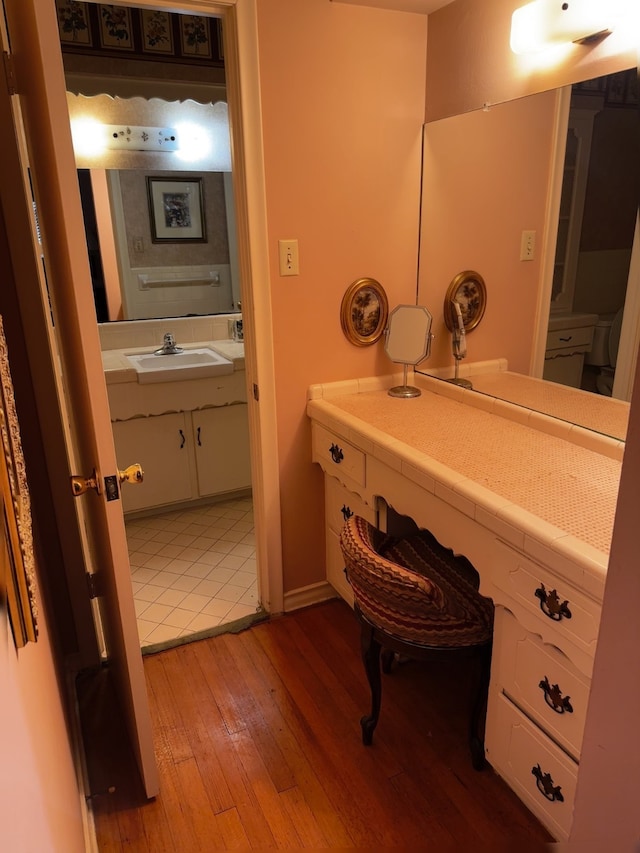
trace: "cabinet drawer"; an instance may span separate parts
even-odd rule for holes
[[[344,522],[352,515],[357,515],[364,518],[372,524],[376,523],[375,512],[357,495],[349,490],[333,477],[325,476],[325,521],[328,527],[339,534]]]
[[[540,820],[557,840],[566,840],[570,831],[577,778],[578,765],[571,759],[505,697],[500,694],[492,694],[487,718],[486,751],[487,758],[495,769],[508,783],[520,798]]]
[[[526,631],[511,614],[502,607],[497,607],[495,620],[493,678],[496,688],[502,691],[556,741],[568,751],[575,759],[579,759],[589,693],[590,681],[575,668],[567,658],[554,647],[542,643],[539,637]]]
[[[343,439],[333,434],[322,426],[313,424],[313,459],[321,464],[324,470],[339,478],[346,476],[359,485],[365,485],[365,454]]]
[[[528,629],[540,633],[545,642],[554,644],[573,659],[573,651],[577,650],[581,657],[579,665],[581,670],[590,672],[597,640],[601,609],[600,605],[546,569],[498,540],[493,579],[497,589],[494,597],[497,603],[504,603]]]
[[[546,350],[566,349],[569,348],[576,351],[578,347],[583,351],[588,351],[591,349],[593,337],[593,326],[587,326],[548,332]]]
[[[339,536],[335,531],[327,527],[326,530],[326,574],[327,580],[339,595],[352,607],[354,599],[352,590],[344,572],[344,561],[340,547]]]

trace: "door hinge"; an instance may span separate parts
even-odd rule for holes
[[[3,62],[5,77],[7,84],[7,89],[10,96],[17,95],[17,88],[15,72],[15,65],[13,60],[13,56],[6,51],[3,51]]]
[[[97,574],[90,572],[86,572],[86,579],[89,596],[91,600],[98,598],[99,594],[97,578]]]
[[[259,401],[259,389],[257,383],[253,383],[253,397],[256,402]]]

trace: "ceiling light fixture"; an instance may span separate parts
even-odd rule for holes
[[[623,4],[622,0],[610,0],[606,3],[601,0],[535,0],[513,12],[510,43],[512,51],[517,54],[536,52],[554,45],[576,43],[587,43],[591,41],[598,40],[611,32],[613,23]]]

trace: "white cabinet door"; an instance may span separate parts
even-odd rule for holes
[[[123,488],[122,493],[123,509],[129,511],[170,504],[192,498],[191,478],[191,457],[189,445],[191,437],[186,413],[175,413],[112,423],[118,464],[122,468],[132,461],[141,463],[144,474],[143,483]]]
[[[193,439],[195,447],[197,477],[199,495],[203,496],[250,488],[251,484],[251,476],[249,448],[248,410],[246,404],[239,404],[196,411],[192,412],[193,428]]]

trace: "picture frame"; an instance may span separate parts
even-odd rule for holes
[[[128,7],[109,4],[99,4],[99,20],[100,40],[103,48],[131,51],[135,50],[133,35],[131,12]]]
[[[5,598],[10,623],[16,647],[21,648],[29,642],[36,642],[38,635],[35,568],[30,499],[10,371],[7,347],[2,320],[0,316],[0,433],[2,445],[0,456],[0,501],[2,508],[3,537],[1,550],[0,605]]]
[[[210,32],[210,18],[202,16],[182,14],[179,18],[181,46],[181,52],[183,56],[196,56],[200,58],[212,58],[212,46]]]
[[[365,277],[353,282],[346,291],[342,299],[340,315],[341,325],[344,334],[351,343],[357,346],[368,346],[379,340],[383,333],[386,326],[388,315],[388,302],[386,294],[381,284],[373,278]]]
[[[140,10],[142,41],[142,48],[144,52],[153,54],[174,55],[174,50],[172,26],[170,14],[161,10]]]
[[[153,243],[207,243],[204,207],[203,178],[174,178],[147,176],[146,180],[149,206],[151,239]]]
[[[76,47],[92,47],[92,37],[88,4],[77,0],[56,0],[56,7],[60,40],[62,45],[70,45]]]
[[[472,270],[467,270],[460,273],[453,279],[448,288],[445,297],[443,310],[445,323],[449,331],[453,332],[458,325],[457,314],[452,303],[457,302],[460,306],[466,333],[472,331],[480,322],[485,312],[487,299],[485,282],[480,274]]]

